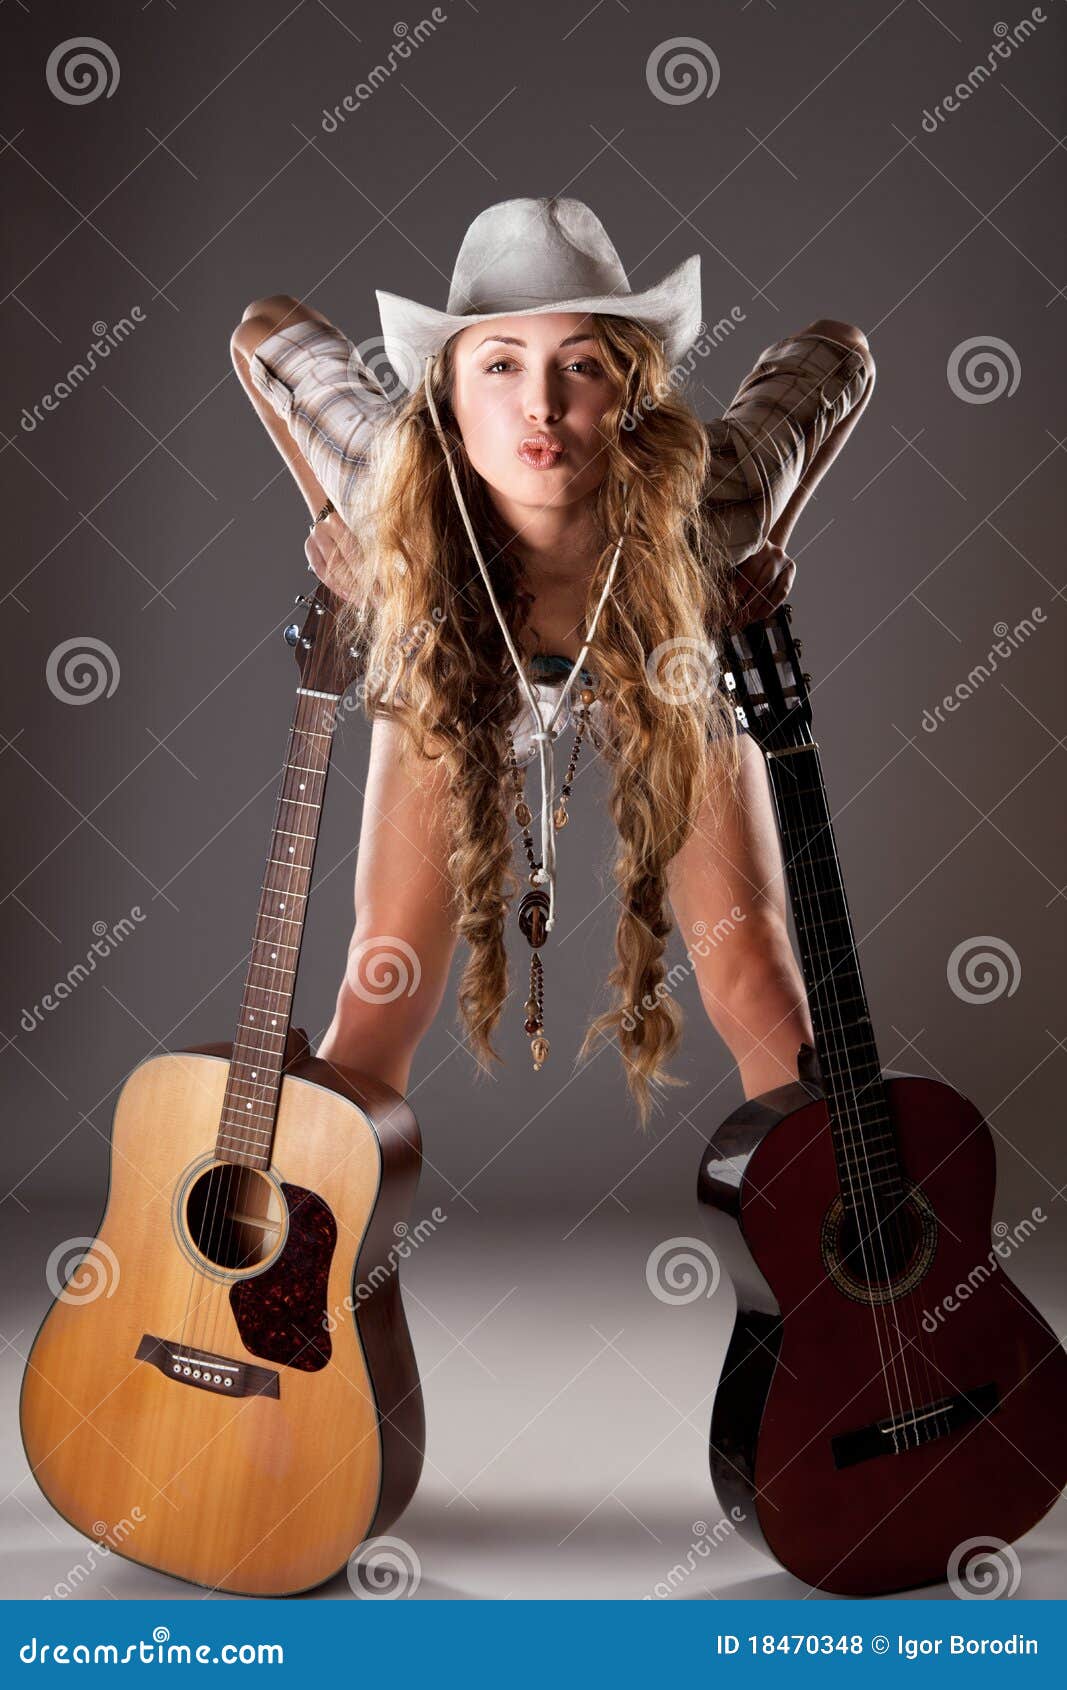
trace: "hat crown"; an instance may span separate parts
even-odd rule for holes
[[[496,313],[527,309],[538,304],[629,291],[626,274],[618,254],[600,220],[588,206],[573,197],[553,197],[508,199],[488,207],[469,225],[455,263],[447,308],[451,314]]]

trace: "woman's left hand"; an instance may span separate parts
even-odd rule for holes
[[[780,545],[766,541],[737,566],[734,575],[735,607],[730,624],[731,629],[737,631],[754,622],[765,622],[790,595],[796,575],[796,564]]]

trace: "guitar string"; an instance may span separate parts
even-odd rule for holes
[[[286,790],[294,763],[298,737],[307,734],[301,718],[305,702],[303,695],[298,694],[297,704],[290,733],[288,748],[276,803],[271,837],[272,845],[282,828],[282,813],[289,800]],[[203,1245],[201,1252],[210,1263],[215,1240],[215,1230],[221,1194],[225,1185],[231,1177],[229,1170],[233,1168],[242,1169],[240,1163],[218,1161],[208,1173],[211,1212],[205,1237],[203,1223],[199,1229]],[[192,1312],[191,1330],[195,1338],[198,1312],[205,1307],[211,1311],[212,1338],[217,1314],[218,1286],[213,1274],[194,1266],[182,1329],[182,1343],[186,1342],[186,1327],[189,1322],[189,1303],[198,1275],[205,1289]],[[224,1094],[221,1128],[227,1114],[227,1097],[231,1098],[230,1114],[233,1103],[250,1101],[243,1098],[237,1100],[236,1085],[246,1085],[250,1082],[234,1080],[233,1061],[238,1052],[232,1049],[230,1069]],[[263,895],[261,890],[248,982],[258,964],[255,953],[259,946],[267,941],[259,934]],[[245,1136],[243,1132],[238,1133],[231,1123],[226,1122],[226,1133],[240,1143]],[[239,1171],[235,1178],[237,1203],[241,1204],[243,1174]],[[254,1092],[266,1092],[273,1082],[267,1080],[255,1083]],[[192,1343],[193,1348],[211,1349],[210,1342]],[[264,889],[269,885],[271,864],[268,862]],[[199,1323],[206,1337],[207,1314]],[[251,1113],[259,1120],[258,1110],[252,1109]],[[265,1102],[264,1098],[253,1098],[253,1102]],[[234,1044],[240,1045],[241,1032]],[[280,1065],[284,1067],[284,1048]],[[291,884],[286,896],[292,892]],[[243,992],[242,1003],[246,999]],[[238,1212],[244,1211],[238,1206]]]
[[[287,906],[294,893],[293,878],[297,872],[308,875],[308,891],[310,887],[310,869],[297,861],[295,843],[292,850],[292,862],[287,865],[288,885],[275,887],[271,886],[271,871],[274,866],[273,851],[280,835],[296,831],[285,812],[294,801],[287,791],[298,753],[301,764],[325,778],[328,762],[328,749],[321,772],[315,766],[317,755],[314,744],[318,736],[304,717],[308,711],[315,720],[315,702],[298,692],[288,755],[280,787],[274,827],[271,837],[271,859],[267,864],[263,891],[282,895]],[[266,1155],[269,1168],[276,1120],[276,1110],[272,1110],[270,1123],[265,1119],[258,1106],[269,1101],[276,1084],[272,1077],[255,1083],[252,1099],[241,1098],[247,1113],[256,1124],[252,1131],[256,1136],[247,1141],[249,1154]],[[210,1303],[210,1342],[203,1346],[211,1351],[218,1340],[218,1325],[224,1308],[229,1308],[230,1282],[225,1282],[226,1297],[221,1296],[217,1285]],[[260,1174],[237,1162],[236,1189],[237,1214],[244,1213],[244,1196],[256,1188]],[[307,896],[305,891],[302,910],[297,917],[286,916],[284,921],[275,913],[267,918],[287,930],[292,922],[298,920],[301,929],[306,918]],[[285,1038],[278,1059],[276,1103],[280,1103],[288,1038]],[[268,1037],[266,1021],[279,1018],[269,1009],[254,1011],[263,1021],[260,1037]],[[287,1032],[291,1019],[293,995],[290,989],[285,1017]],[[276,986],[259,989],[273,997],[282,995]],[[248,974],[266,966],[253,957]],[[256,948],[269,942],[266,937],[260,938],[257,921]],[[225,1235],[225,1215],[219,1235],[219,1243]],[[257,1142],[258,1136],[266,1137],[266,1146]],[[250,1082],[242,1079],[238,1084],[247,1087]],[[289,965],[289,971],[295,981],[295,970]],[[320,809],[324,791],[318,794]]]
[[[868,1257],[869,1234],[865,1230],[867,1224],[865,1211],[858,1218],[859,1247],[869,1294],[868,1300],[887,1400],[892,1414],[899,1412],[893,1400],[893,1392],[901,1393],[895,1358],[891,1353],[888,1366],[886,1356],[893,1348],[889,1337],[888,1323],[873,1293],[873,1282]],[[810,934],[815,929],[827,938],[829,932],[816,901],[808,901],[809,876],[814,873],[814,865],[807,862],[807,842],[793,857],[792,866],[798,870],[795,881],[795,894],[804,922],[802,931]],[[858,1167],[854,1172],[846,1140],[844,1158],[845,1172],[854,1210],[858,1208],[856,1191],[858,1175]],[[835,1038],[830,1015],[822,1011],[822,1025],[829,1037],[824,1038],[824,1047],[834,1048]],[[813,991],[818,1007],[825,982],[816,966],[812,968]],[[785,837],[788,838],[788,829],[781,802],[776,802]],[[837,1008],[843,1048],[844,1044],[844,1027],[840,1019],[840,1008],[832,991],[829,998]],[[882,1252],[887,1278],[888,1271],[883,1238]],[[828,1114],[834,1114],[831,1099],[827,1097]],[[846,1074],[854,1089],[851,1072],[846,1065]],[[905,1390],[908,1386],[906,1367],[904,1371]],[[786,773],[779,767],[779,778]],[[883,1326],[886,1340],[883,1344]],[[829,946],[824,953],[830,955]]]
[[[893,1409],[893,1390],[899,1388],[895,1358],[891,1358],[890,1369],[886,1364],[886,1347],[892,1349],[888,1334],[888,1324],[884,1316],[880,1315],[878,1302],[874,1296],[867,1248],[871,1236],[866,1230],[866,1208],[858,1218],[858,1242],[869,1294],[868,1300],[879,1356],[880,1368],[889,1405]],[[798,871],[794,879],[794,893],[804,916],[810,874],[813,878],[811,884],[818,883],[814,862],[808,863],[810,843],[807,839],[807,817],[804,810],[802,790],[797,785],[799,818],[804,829],[803,849],[793,855],[792,863],[798,865]],[[778,783],[772,782],[772,790],[775,794],[775,803],[784,837],[788,838],[786,818],[783,812],[783,804],[786,794],[784,783],[785,772],[779,762],[777,766]],[[854,1148],[843,1135],[842,1141],[844,1152],[845,1171],[855,1211],[858,1169],[854,1171],[850,1158],[850,1148]],[[824,1046],[836,1055],[835,1034],[830,1017],[824,1013],[822,1017]],[[817,919],[806,918],[803,931],[809,932],[816,926],[825,938],[829,936],[819,905],[812,903]],[[824,982],[818,966],[812,966],[813,988],[817,1007]],[[831,1000],[837,1010],[842,1039],[842,1050],[848,1050],[840,1015],[840,1007],[835,994],[831,992]],[[771,630],[767,629],[767,638],[771,656],[777,667],[780,658],[770,637]],[[888,1263],[885,1259],[885,1239],[880,1239],[884,1263],[888,1279]],[[753,664],[742,667],[755,667],[758,675],[758,664],[754,659]],[[852,1081],[851,1070],[846,1066],[847,1077]],[[883,1322],[885,1326],[886,1339],[883,1347]],[[827,957],[831,954],[828,945],[824,950]],[[849,1125],[846,1111],[845,1128]],[[871,1168],[868,1160],[868,1176]],[[832,978],[833,967],[828,978]],[[905,1382],[907,1377],[905,1365]]]
[[[905,1260],[906,1234],[900,1221],[895,1219],[899,1204],[885,1216],[879,1207],[878,1182],[873,1178],[864,1124],[864,1106],[856,1090],[856,1078],[852,1072],[850,1049],[834,977],[842,960],[846,960],[850,949],[852,957],[856,957],[856,983],[862,989],[862,980],[850,918],[847,924],[851,944],[845,951],[845,957],[836,959],[827,977],[830,983],[830,999],[839,1023],[839,1029],[826,1029],[835,1035],[829,1043],[838,1062],[844,1058],[844,1069],[852,1089],[852,1096],[856,1105],[856,1120],[849,1119],[846,1106],[839,1118],[846,1158],[856,1155],[858,1145],[866,1170],[869,1198],[864,1197],[859,1225],[868,1229],[867,1236],[876,1238],[881,1249],[886,1287],[893,1285],[893,1274],[889,1273],[889,1263],[886,1254],[886,1235],[894,1238],[900,1261]],[[796,804],[805,835],[805,850],[809,850],[813,842],[806,837],[816,825],[820,834],[824,833],[830,848],[830,856],[837,872],[837,886],[825,886],[821,889],[831,896],[837,891],[843,916],[847,916],[847,902],[844,898],[844,881],[840,875],[840,862],[832,833],[832,822],[829,817],[829,807],[825,802],[825,784],[822,784],[822,803],[820,803],[820,786],[813,784],[809,789],[796,783]],[[905,1331],[907,1314],[912,1312],[909,1298],[899,1295],[886,1301],[886,1329],[890,1334],[887,1341],[896,1348],[908,1393],[908,1406],[916,1406],[908,1363],[908,1336]],[[923,1399],[930,1402],[930,1367],[921,1343],[918,1347],[918,1358],[927,1377],[927,1393]],[[908,1446],[908,1417],[901,1407],[900,1416],[902,1441]],[[818,872],[813,863],[808,866],[812,872],[812,878],[818,888]],[[812,797],[814,814],[804,801]],[[856,1181],[849,1170],[853,1190],[856,1190]],[[837,1048],[836,1030],[840,1032],[840,1048]],[[878,1106],[878,1098],[874,1094],[870,1101]],[[879,1086],[883,1082],[879,1064]],[[818,776],[822,776],[822,771],[815,765]],[[864,1269],[866,1269],[866,1252],[864,1252]]]
[[[925,1380],[923,1401],[928,1403],[945,1394],[943,1386],[938,1387],[932,1370],[937,1368],[936,1362],[932,1362],[923,1340],[921,1323],[918,1319],[916,1306],[917,1288],[913,1286],[910,1290],[898,1293],[887,1305],[891,1313],[893,1326],[900,1341],[902,1356],[907,1357],[907,1345],[915,1349],[918,1359],[918,1370]],[[818,811],[820,798],[825,816],[830,823],[828,837],[834,866],[837,872],[837,888],[828,888],[831,893],[836,891],[847,916],[847,900],[844,896],[843,879],[832,830],[821,767],[818,760],[817,749],[813,747],[816,753],[815,768],[819,784],[806,788],[798,788],[801,798],[801,814],[806,821],[810,819],[821,823],[824,817],[820,814],[810,818],[803,807],[804,796],[811,796]],[[887,1215],[877,1217],[876,1224],[894,1237],[902,1262],[905,1258],[908,1235],[904,1217],[908,1200],[901,1185],[901,1196]],[[882,1100],[886,1119],[884,1123],[892,1132],[892,1123],[889,1117],[888,1101],[884,1094],[884,1077],[879,1063],[878,1083],[883,1092]],[[852,953],[856,957],[857,983],[863,989],[857,948],[849,917],[848,925]],[[913,1344],[906,1329],[910,1315],[916,1339]],[[862,1137],[862,1106],[859,1110],[859,1128],[866,1158],[866,1144]],[[947,1429],[947,1410],[943,1410],[931,1418],[944,1420]],[[917,1447],[921,1439],[917,1421],[913,1423]],[[906,1417],[902,1428],[907,1444],[907,1422]],[[872,1182],[873,1190],[877,1191],[876,1182]],[[937,1370],[943,1380],[945,1375]],[[912,1407],[920,1406],[913,1401]]]
[[[930,1360],[921,1336],[921,1324],[916,1317],[916,1287],[891,1298],[885,1305],[897,1338],[912,1407],[918,1406],[912,1394],[908,1356],[908,1345],[916,1350],[920,1373],[925,1379],[925,1402],[935,1401],[937,1394],[944,1395],[944,1391],[936,1392]],[[908,1236],[903,1216],[896,1218],[907,1202],[901,1185],[902,1197],[886,1215],[880,1215],[876,1181],[872,1179],[863,1122],[863,1107],[856,1095],[857,1122],[842,1122],[849,1135],[849,1148],[854,1148],[858,1136],[869,1178],[874,1206],[874,1231],[881,1245],[887,1285],[892,1283],[885,1251],[885,1235],[892,1237],[896,1245],[900,1262],[904,1262]],[[810,824],[816,824],[826,833],[832,861],[837,871],[837,885],[823,888],[830,895],[837,893],[844,915],[848,916],[838,856],[816,746],[809,746],[815,753],[814,769],[819,783],[808,788],[797,785],[798,812],[807,835]],[[856,984],[864,990],[850,917],[847,921],[852,953],[856,959]],[[843,1020],[840,1024],[846,1063],[850,1055]],[[908,1316],[912,1317],[916,1342],[912,1345],[907,1332]],[[908,1418],[904,1415],[901,1428],[906,1446],[908,1442]],[[918,1424],[913,1422],[916,1446],[921,1442]],[[883,1097],[887,1126],[891,1128],[887,1100]],[[805,802],[809,797],[813,800],[816,813],[812,814]],[[810,865],[816,885],[819,876],[813,861]],[[878,1085],[884,1090],[884,1081],[879,1064]],[[839,965],[835,963],[830,972],[831,980]],[[840,1005],[835,995],[835,1007],[840,1013]],[[849,1067],[849,1079],[855,1083]],[[877,1095],[871,1099],[877,1105]]]
[[[865,1245],[872,1234],[880,1245],[887,1287],[892,1284],[885,1243],[887,1233],[894,1237],[900,1258],[903,1262],[907,1235],[900,1220],[894,1219],[901,1204],[896,1205],[884,1216],[880,1215],[876,1181],[872,1177],[863,1120],[863,1111],[849,1060],[851,1055],[836,984],[833,979],[842,959],[837,958],[826,977],[831,983],[831,1000],[838,1019],[841,1043],[838,1050],[835,1031],[827,1018],[823,1029],[824,1041],[836,1057],[845,1059],[845,1070],[853,1091],[857,1120],[849,1121],[847,1108],[840,1111],[839,1124],[842,1128],[842,1143],[846,1159],[846,1171],[854,1194],[859,1170],[854,1173],[848,1158],[855,1153],[857,1139],[862,1152],[867,1174],[870,1199],[874,1206],[872,1229],[865,1233],[861,1230],[869,1225],[867,1197],[864,1198],[863,1213],[859,1220],[861,1235],[859,1241],[873,1307],[878,1306],[874,1303]],[[848,931],[850,948],[856,964],[856,983],[865,1002],[857,948],[847,904],[825,788],[816,746],[809,738],[806,746],[814,752],[814,768],[819,783],[811,786],[795,785],[797,815],[804,832],[804,851],[800,859],[818,893],[820,875],[813,856],[809,863],[805,858],[814,841],[807,837],[815,825],[826,834],[831,859],[837,871],[837,886],[825,885],[821,889],[828,895],[836,893]],[[890,1320],[900,1342],[899,1355],[910,1398],[911,1386],[907,1352],[908,1339],[901,1318],[905,1309],[914,1316],[914,1289],[891,1299],[886,1303],[887,1334]],[[922,1371],[927,1381],[926,1401],[934,1400],[930,1363],[920,1336],[921,1326],[916,1322],[917,1349]],[[788,652],[781,654],[770,640],[771,629],[767,629],[768,639],[775,662],[781,657],[788,667]],[[901,1415],[901,1428],[907,1444],[908,1417]],[[879,1341],[879,1353],[884,1375],[884,1355]],[[879,1061],[879,1086],[885,1089]],[[797,889],[802,901],[806,890],[798,884]],[[775,625],[772,630],[780,637],[780,629]],[[888,1124],[888,1106],[883,1094]],[[810,724],[805,724],[805,729],[810,736]],[[827,931],[820,914],[820,926]],[[920,1436],[916,1425],[916,1443]]]
[[[915,1316],[915,1287],[907,1292],[900,1292],[886,1303],[887,1315],[900,1342],[900,1352],[912,1406],[918,1406],[911,1392],[910,1371],[908,1367],[908,1349],[910,1341],[906,1330],[908,1314],[912,1316],[916,1335],[916,1343],[910,1346],[917,1352],[920,1372],[926,1380],[924,1402],[935,1400],[930,1361],[921,1338],[921,1327]],[[833,837],[821,768],[817,759],[817,747],[815,768],[820,784],[810,787],[797,789],[800,796],[799,809],[806,831],[808,823],[817,823],[827,834],[833,863],[837,871],[837,886],[825,888],[831,895],[836,892],[844,913],[848,914],[840,868],[840,862]],[[883,1262],[885,1258],[884,1238],[888,1235],[894,1238],[901,1262],[905,1260],[907,1232],[899,1212],[907,1205],[903,1196],[886,1215],[880,1214],[878,1209],[877,1182],[871,1179],[870,1184],[874,1208],[874,1231],[882,1244]],[[869,1176],[870,1166],[864,1129],[862,1105],[857,1097],[857,1119],[855,1123],[845,1120],[844,1124],[849,1134],[850,1144],[853,1149],[858,1136]],[[856,982],[862,990],[862,979],[854,936],[849,918],[848,923],[851,950],[856,959]],[[884,1081],[879,1064],[878,1085],[883,1088],[886,1120],[884,1124],[891,1128],[887,1101],[884,1096]],[[822,813],[811,815],[804,802],[806,797],[813,799],[818,813],[820,796],[822,803]],[[901,1430],[908,1444],[908,1419],[905,1414],[902,1418]],[[842,1049],[847,1063],[850,1054],[846,1036]],[[914,1423],[916,1445],[921,1441],[917,1423]],[[886,1263],[886,1283],[891,1284],[892,1280]],[[830,976],[837,972],[836,962]],[[877,1104],[876,1094],[872,1100]],[[849,1079],[853,1078],[850,1068]]]

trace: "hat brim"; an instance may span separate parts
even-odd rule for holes
[[[484,313],[458,314],[441,311],[388,291],[376,290],[386,356],[405,390],[412,393],[422,383],[425,358],[438,352],[453,335],[470,326],[504,317],[522,317],[553,313],[607,314],[635,318],[661,339],[668,364],[675,365],[698,337],[701,319],[700,255],[692,255],[664,276],[655,286],[641,291],[551,301],[514,310],[502,309]]]

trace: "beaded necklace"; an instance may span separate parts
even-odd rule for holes
[[[550,1046],[544,1031],[543,969],[539,953],[547,935],[548,897],[539,884],[538,874],[543,865],[535,856],[533,838],[530,828],[532,813],[524,795],[525,769],[518,761],[513,734],[508,732],[508,766],[515,798],[514,815],[522,831],[523,846],[529,867],[530,890],[523,896],[518,909],[518,926],[532,948],[529,996],[525,1004],[524,1031],[530,1036],[534,1070],[539,1070],[549,1054]],[[574,712],[576,730],[553,821],[557,831],[565,827],[569,818],[567,808],[584,737],[589,723],[589,708],[595,702],[594,677],[582,668],[578,704]],[[545,678],[554,674],[568,675],[572,668],[570,660],[553,654],[536,654],[530,665]]]
[[[532,891],[523,898],[519,913],[520,927],[536,952],[531,964],[531,993],[527,1003],[526,1021],[536,1024],[531,1046],[535,1070],[539,1070],[550,1049],[543,1033],[543,983],[541,965],[536,953],[554,924],[556,872],[555,849],[555,814],[566,816],[565,793],[557,811],[552,810],[553,770],[553,745],[558,721],[592,642],[598,621],[612,588],[629,519],[630,503],[627,498],[622,532],[617,541],[600,596],[578,656],[547,724],[543,722],[534,693],[495,593],[463,496],[431,387],[431,372],[437,355],[426,354],[422,379],[427,404],[444,456],[454,496],[509,655],[537,725],[531,736],[538,749],[541,787],[541,860],[531,868]],[[587,703],[583,700],[579,717],[579,733],[584,732]],[[572,771],[564,783],[569,789]],[[527,852],[532,856],[532,837]],[[521,798],[524,812],[529,808]]]

